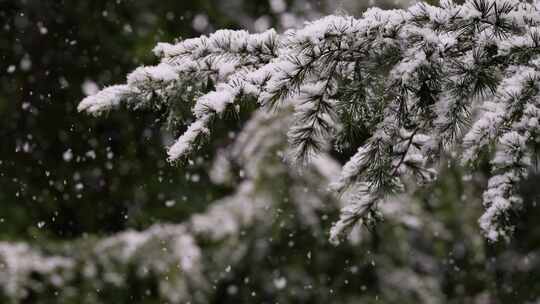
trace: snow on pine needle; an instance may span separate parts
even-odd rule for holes
[[[328,151],[346,160],[340,178],[330,187],[348,201],[331,232],[331,238],[335,243],[356,223],[370,225],[380,219],[380,206],[393,195],[404,193],[411,178],[417,185],[428,185],[435,180],[444,160],[451,157],[460,161],[467,170],[477,170],[482,155],[490,156],[491,176],[483,198],[486,211],[480,220],[480,225],[486,237],[492,240],[509,237],[515,228],[510,216],[523,205],[516,186],[534,169],[535,148],[538,141],[540,45],[540,1],[470,0],[461,5],[445,0],[438,7],[421,2],[405,10],[370,9],[360,18],[345,16],[330,16],[306,24],[303,28],[279,34],[272,30],[258,34],[237,31],[221,30],[211,35],[182,41],[176,44],[160,44],[153,50],[162,60],[156,67],[141,67],[128,76],[127,84],[107,88],[81,102],[78,110],[98,114],[123,104],[130,108],[183,109],[175,118],[185,125],[185,131],[169,149],[169,160],[174,161],[190,157],[212,136],[214,123],[230,112],[255,111],[278,115],[288,112],[292,119],[282,126],[288,133],[288,160],[300,167]]]

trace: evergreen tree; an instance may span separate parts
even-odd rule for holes
[[[79,110],[98,115],[118,107],[164,113],[168,126],[180,134],[168,149],[169,160],[187,169],[208,156],[214,158],[211,181],[229,188],[231,193],[181,224],[155,225],[144,231],[127,231],[105,238],[37,249],[22,243],[0,243],[0,281],[4,299],[15,303],[35,299],[79,301],[83,293],[86,303],[104,302],[118,292],[127,292],[126,301],[214,303],[247,302],[314,303],[372,301],[415,303],[503,301],[515,292],[505,289],[514,276],[531,272],[537,264],[519,250],[503,252],[489,269],[492,241],[522,237],[519,224],[528,219],[520,213],[530,209],[521,185],[535,176],[538,119],[540,44],[540,2],[471,0],[461,5],[446,0],[439,7],[421,3],[406,10],[369,9],[360,19],[332,15],[280,35],[274,29],[258,34],[226,30],[173,44],[161,43],[153,50],[161,59],[159,65],[140,67],[128,76],[126,84],[111,86],[79,103]],[[522,301],[538,300],[536,285],[516,296]],[[478,176],[487,166],[490,177],[486,186]],[[517,270],[507,265],[527,259],[527,263]],[[326,233],[335,244],[350,236],[337,247],[328,247]],[[495,272],[508,274],[510,280],[501,279]],[[358,242],[370,246],[370,250],[357,248]],[[479,228],[489,242],[484,247]],[[370,261],[367,265],[350,263],[357,260]],[[358,222],[369,229],[358,229]],[[374,225],[383,218],[388,222]]]

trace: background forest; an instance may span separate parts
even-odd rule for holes
[[[330,13],[360,16],[367,6],[375,5],[386,8],[406,6],[405,2],[383,1],[236,0],[159,1],[143,0],[42,1],[38,0],[0,0],[0,248],[0,303],[397,303],[536,303],[540,300],[540,212],[534,207],[539,194],[537,177],[533,176],[520,188],[527,203],[514,238],[509,242],[490,243],[480,234],[477,219],[481,213],[480,188],[486,181],[482,174],[465,176],[451,164],[431,192],[419,195],[416,205],[405,207],[397,202],[386,205],[391,216],[372,229],[354,231],[349,241],[335,247],[328,242],[328,227],[337,219],[339,206],[327,194],[308,195],[321,190],[321,181],[328,176],[327,167],[307,178],[291,175],[283,165],[269,160],[254,173],[245,168],[263,194],[277,204],[266,213],[241,224],[236,236],[227,238],[205,236],[200,251],[203,278],[173,279],[180,276],[172,269],[154,269],[154,262],[169,259],[160,242],[137,248],[136,257],[125,262],[113,258],[101,260],[107,253],[86,254],[101,239],[121,237],[123,231],[142,231],[163,223],[174,225],[190,221],[198,223],[194,215],[210,213],[215,202],[236,196],[244,175],[226,181],[215,168],[220,156],[213,151],[225,143],[213,143],[186,166],[178,167],[167,162],[166,149],[178,132],[162,127],[168,113],[115,111],[98,118],[77,112],[77,103],[105,86],[124,81],[126,74],[141,65],[156,63],[151,51],[156,43],[200,36],[222,28],[243,29],[258,32],[274,27],[280,31],[301,26],[305,20],[313,20]],[[86,275],[84,269],[68,275],[59,270],[60,283],[47,279],[48,271],[25,270],[28,262],[40,263],[42,256],[31,256],[29,247],[46,255],[75,252],[78,260],[97,259],[97,275]],[[245,152],[239,147],[234,166],[244,168]],[[6,267],[8,259],[21,258],[20,269]],[[150,265],[151,275],[141,275],[136,271],[141,264]],[[243,198],[255,204],[258,198],[250,195]],[[280,121],[264,121],[271,128]],[[115,279],[106,267],[114,268]],[[17,251],[10,244],[21,244]],[[227,223],[213,224],[227,228]]]

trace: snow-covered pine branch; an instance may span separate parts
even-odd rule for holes
[[[179,119],[185,123],[193,121],[169,151],[170,160],[175,160],[196,152],[203,139],[211,136],[212,123],[227,111],[242,111],[242,102],[249,102],[272,115],[290,111],[291,122],[282,126],[288,129],[290,158],[300,164],[328,151],[348,159],[334,188],[351,200],[332,230],[333,241],[358,222],[370,223],[378,218],[378,206],[394,194],[404,192],[404,180],[414,180],[418,184],[428,183],[436,177],[445,156],[463,160],[464,167],[475,170],[479,154],[490,156],[493,170],[484,198],[486,211],[481,220],[481,228],[490,240],[508,237],[513,230],[509,215],[520,208],[521,203],[516,186],[532,168],[538,136],[540,47],[540,1],[468,0],[462,6],[446,0],[439,7],[419,3],[406,10],[369,9],[360,19],[346,16],[331,16],[306,24],[304,28],[277,35],[274,31],[250,35],[243,31],[219,31],[210,36],[187,40],[174,45],[159,44],[154,52],[163,59],[156,67],[139,68],[128,77],[127,84],[108,88],[82,101],[78,109],[97,114],[123,103],[135,109],[142,106],[158,109],[162,107],[191,109],[192,114]]]

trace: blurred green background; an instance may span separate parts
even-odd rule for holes
[[[276,1],[183,0],[179,1],[128,0],[58,1],[54,0],[0,0],[0,217],[0,241],[23,241],[39,245],[51,242],[107,236],[130,228],[143,229],[155,223],[181,222],[194,213],[205,210],[211,202],[231,192],[228,188],[211,184],[207,174],[211,157],[205,153],[193,164],[182,169],[167,164],[165,149],[172,135],[161,127],[162,116],[157,113],[116,111],[105,117],[96,118],[76,112],[77,103],[85,96],[104,86],[122,82],[126,74],[138,66],[155,63],[151,50],[157,42],[198,36],[222,28],[247,28],[256,32],[273,26],[281,29],[301,25],[302,21],[335,12],[359,15],[372,1],[323,2],[317,1],[286,1],[284,10],[276,6]],[[463,200],[464,193],[475,192],[478,198],[480,190],[463,184],[459,169],[449,171],[434,193],[435,199],[424,199],[424,212],[439,220],[446,237],[433,237],[433,231],[411,232],[385,224],[369,236],[365,243],[337,248],[321,245],[325,252],[313,277],[327,275],[348,281],[337,288],[336,303],[345,303],[346,299],[360,299],[348,295],[370,294],[363,303],[379,303],[378,274],[384,278],[385,265],[401,265],[404,269],[429,274],[443,283],[443,294],[434,298],[443,303],[538,303],[540,292],[540,230],[536,226],[540,218],[534,205],[538,197],[538,179],[534,176],[523,188],[527,198],[527,208],[516,237],[511,243],[489,244],[479,236],[476,220],[481,211],[478,199]],[[419,296],[421,288],[411,284],[410,298],[404,298],[402,293],[390,294],[382,298],[394,303],[425,302],[432,298]],[[416,258],[428,255],[439,274],[417,268]],[[307,235],[296,252],[302,256],[311,251],[315,236]],[[313,303],[324,299],[308,291],[309,296],[300,301],[292,295],[283,297],[294,303]],[[125,295],[111,296],[109,303],[140,303]],[[245,299],[217,295],[214,303],[234,303],[235,299]],[[316,264],[293,261],[300,273]],[[243,267],[244,273],[256,273],[257,263]],[[383,7],[404,5],[399,2],[382,2]],[[278,255],[288,256],[287,246],[282,246]],[[327,273],[333,264],[338,264],[333,275]],[[402,280],[412,280],[405,270]],[[324,243],[327,237],[318,235],[319,242]],[[42,303],[34,299],[26,303]],[[265,278],[258,278],[262,287]]]
[[[0,1],[0,18],[2,23],[0,81],[0,112],[2,144],[0,148],[0,202],[0,232],[3,238],[35,238],[45,234],[49,237],[61,239],[79,237],[84,233],[99,234],[121,231],[128,227],[142,228],[156,221],[179,221],[195,210],[201,210],[213,197],[211,192],[201,195],[207,187],[205,180],[193,184],[189,175],[197,173],[179,170],[167,164],[158,122],[160,117],[154,114],[115,112],[105,119],[96,119],[76,112],[76,106],[84,95],[104,86],[123,81],[127,73],[142,64],[155,63],[151,50],[158,41],[170,41],[179,37],[191,37],[200,35],[192,26],[194,16],[202,16],[219,27],[236,27],[235,21],[215,9],[217,1],[53,1],[31,1]],[[168,208],[165,202],[173,200],[177,203]],[[265,9],[252,4],[254,11]]]

